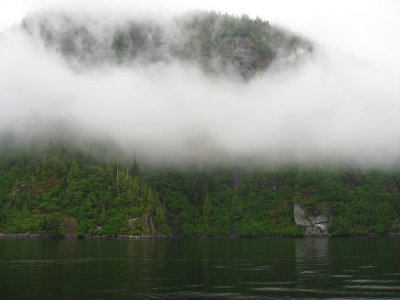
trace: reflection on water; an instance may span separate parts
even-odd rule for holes
[[[130,240],[0,240],[0,299],[81,299],[184,298],[225,298],[229,299],[276,298],[391,298],[400,299],[400,238],[305,238],[303,239],[248,239]]]
[[[322,287],[326,285],[326,281],[325,274],[326,274],[330,264],[329,249],[329,245],[330,239],[326,238],[314,238],[296,239],[296,274],[300,281],[306,281],[311,280],[315,282],[315,286]]]
[[[320,259],[325,259],[329,257],[329,244],[331,239],[327,238],[311,237],[310,238],[298,239],[295,240],[296,248],[296,261],[300,261],[307,260],[311,262],[320,261]]]

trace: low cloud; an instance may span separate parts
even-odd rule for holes
[[[108,65],[76,71],[58,53],[47,48],[38,40],[17,29],[2,32],[0,36],[0,130],[2,134],[10,133],[22,140],[30,141],[36,137],[57,136],[61,131],[80,140],[88,137],[115,142],[128,152],[134,151],[139,158],[156,163],[201,161],[222,162],[255,160],[266,165],[284,165],[296,163],[343,163],[357,166],[378,167],[398,166],[400,162],[400,71],[396,66],[370,61],[360,61],[354,56],[349,57],[319,44],[311,58],[294,68],[278,71],[267,71],[247,82],[238,81],[228,77],[207,74],[195,65],[177,60],[126,66]]]

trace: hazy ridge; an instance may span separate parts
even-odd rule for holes
[[[108,64],[121,65],[144,64],[163,62],[167,63],[176,60],[199,65],[204,71],[221,75],[239,76],[246,80],[255,76],[257,72],[263,72],[273,64],[277,67],[288,67],[295,64],[312,51],[312,44],[304,38],[290,33],[283,29],[277,28],[258,18],[254,20],[246,16],[236,17],[225,14],[216,13],[196,12],[173,18],[167,21],[140,17],[124,20],[110,20],[104,22],[89,16],[78,17],[70,15],[52,13],[40,14],[25,18],[22,26],[30,35],[39,37],[47,47],[55,50],[68,60],[71,65],[76,68],[85,67],[97,67]]]
[[[91,235],[139,234],[144,235],[191,235],[229,236],[298,235],[305,232],[293,219],[293,205],[302,204],[308,214],[326,213],[333,216],[328,229],[333,234],[395,233],[399,231],[400,185],[398,170],[400,158],[398,119],[400,87],[396,68],[362,62],[339,54],[259,19],[201,12],[160,20],[141,17],[100,19],[97,15],[46,13],[27,16],[20,26],[4,32],[0,39],[0,95],[1,99],[0,122],[0,171],[1,195],[0,232],[20,232]]]

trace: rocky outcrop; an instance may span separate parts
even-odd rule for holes
[[[306,235],[313,235],[315,236],[328,235],[328,227],[330,222],[332,218],[332,213],[331,215],[330,209],[326,208],[323,212],[319,212],[314,214],[308,214],[303,206],[299,203],[295,203],[293,209],[294,217],[296,225],[306,228]]]

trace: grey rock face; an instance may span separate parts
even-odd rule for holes
[[[324,213],[320,213],[315,215],[308,215],[304,207],[298,203],[295,203],[293,209],[294,217],[296,225],[306,228],[306,235],[328,235],[328,228],[330,221],[332,217],[331,213],[328,211]]]

